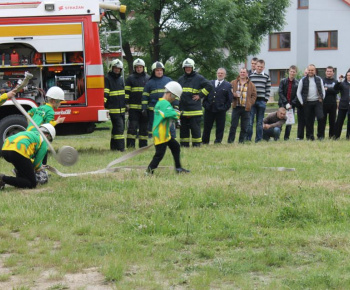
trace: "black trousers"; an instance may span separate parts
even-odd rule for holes
[[[297,124],[297,138],[301,140],[303,140],[304,139],[306,123],[304,111],[304,109],[303,107],[299,107],[298,109],[297,107],[298,126]]]
[[[349,113],[348,109],[339,109],[338,112],[338,116],[336,122],[335,129],[335,133],[334,137],[337,139],[339,139],[341,135],[342,129],[346,117],[348,114],[347,132],[346,137],[349,138],[350,130]]]
[[[123,114],[110,114],[110,116],[112,124],[112,128],[110,145],[110,149],[113,150],[124,151],[125,147],[124,133],[125,123],[125,113],[121,113]]]
[[[209,144],[211,131],[213,127],[214,121],[216,124],[216,137],[214,143],[221,143],[223,138],[225,125],[226,117],[226,111],[214,112],[207,110],[205,110],[204,115],[204,126],[202,140],[203,144]]]
[[[329,123],[329,138],[332,138],[335,134],[335,125],[336,119],[337,105],[336,103],[334,104],[323,104],[323,110],[324,118],[321,120],[319,124],[320,128],[319,133],[320,134],[319,138],[324,138],[325,136],[325,130],[327,121],[327,117],[328,115]]]
[[[292,125],[286,125],[285,128],[284,140],[289,140],[290,134],[292,127]]]
[[[148,168],[152,170],[156,169],[163,158],[165,154],[167,146],[168,147],[169,147],[173,156],[174,161],[176,169],[177,168],[181,168],[180,157],[180,146],[178,142],[174,139],[172,138],[167,142],[156,145],[155,146],[156,152],[151,162],[148,167]]]
[[[26,158],[20,154],[14,151],[9,151],[5,150],[1,152],[3,157],[7,162],[12,163],[17,171],[16,177],[8,176],[5,175],[3,178],[3,182],[10,185],[20,188],[35,188],[37,184],[35,173],[34,169],[33,164],[30,159]]]
[[[323,103],[318,101],[308,101],[304,106],[304,111],[306,119],[306,136],[307,140],[314,140],[314,127],[315,117],[317,118],[318,124],[318,131],[317,136],[319,139],[321,134],[320,130],[320,126],[319,125],[323,118]]]
[[[148,112],[148,137],[150,138],[154,137],[152,136],[152,132],[154,117],[154,112],[155,111],[151,110],[146,111]]]
[[[231,123],[228,140],[228,143],[233,143],[235,139],[236,131],[239,123],[239,119],[241,119],[241,128],[239,138],[239,143],[244,143],[244,142],[247,138],[247,132],[249,124],[250,118],[250,111],[246,111],[245,108],[246,107],[238,106],[232,109]]]
[[[202,116],[184,117],[183,115],[180,120],[181,120],[180,135],[180,142],[181,146],[188,147],[189,147],[190,141],[190,133],[192,137],[192,146],[196,147],[200,146],[202,141],[201,136],[201,120]]]
[[[135,148],[135,143],[137,135],[137,130],[139,130],[138,134],[139,142],[139,148],[147,146],[148,136],[148,117],[143,116],[141,110],[131,109],[129,111],[128,129],[127,134],[127,148]]]

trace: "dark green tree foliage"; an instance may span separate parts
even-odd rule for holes
[[[157,0],[124,0],[122,4],[127,5],[129,14],[132,10],[132,16],[122,23],[123,48],[129,67],[133,60],[131,53],[131,47],[141,53],[149,68],[154,61],[158,60],[164,62],[170,61],[171,65],[167,66],[167,75],[176,78],[182,73],[181,64],[185,58],[190,57],[194,59],[197,67],[203,75],[212,79],[218,67],[224,67],[228,70],[229,76],[233,76],[234,65],[245,60],[248,54],[255,54],[259,52],[262,37],[272,31],[281,29],[284,22],[284,13],[289,4],[289,0]]]

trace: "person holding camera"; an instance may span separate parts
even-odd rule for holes
[[[339,90],[341,95],[339,103],[338,116],[336,122],[334,139],[340,139],[343,124],[346,117],[348,114],[348,118],[347,129],[346,138],[349,139],[350,135],[349,109],[350,84],[350,70],[346,73],[345,77],[342,75],[339,76],[339,81],[334,87],[335,90]]]

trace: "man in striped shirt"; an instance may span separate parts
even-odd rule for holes
[[[265,61],[260,59],[257,63],[255,72],[250,75],[249,78],[256,88],[257,94],[257,98],[255,103],[252,107],[250,113],[250,118],[247,135],[247,139],[250,141],[252,140],[254,119],[256,114],[256,132],[255,141],[256,143],[262,140],[263,134],[263,122],[266,105],[270,95],[271,81],[269,76],[264,71],[265,65]]]

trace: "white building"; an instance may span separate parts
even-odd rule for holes
[[[256,57],[265,60],[265,72],[270,75],[273,87],[278,87],[280,80],[285,77],[286,72],[291,65],[296,65],[298,69],[303,71],[309,64],[314,64],[317,69],[317,74],[324,78],[324,73],[327,66],[333,66],[336,70],[335,76],[342,74],[344,75],[350,67],[350,27],[349,23],[350,15],[350,0],[291,0],[291,4],[286,12],[285,25],[283,29],[267,36],[263,41],[260,52]],[[252,56],[250,56],[247,63],[249,69]]]

